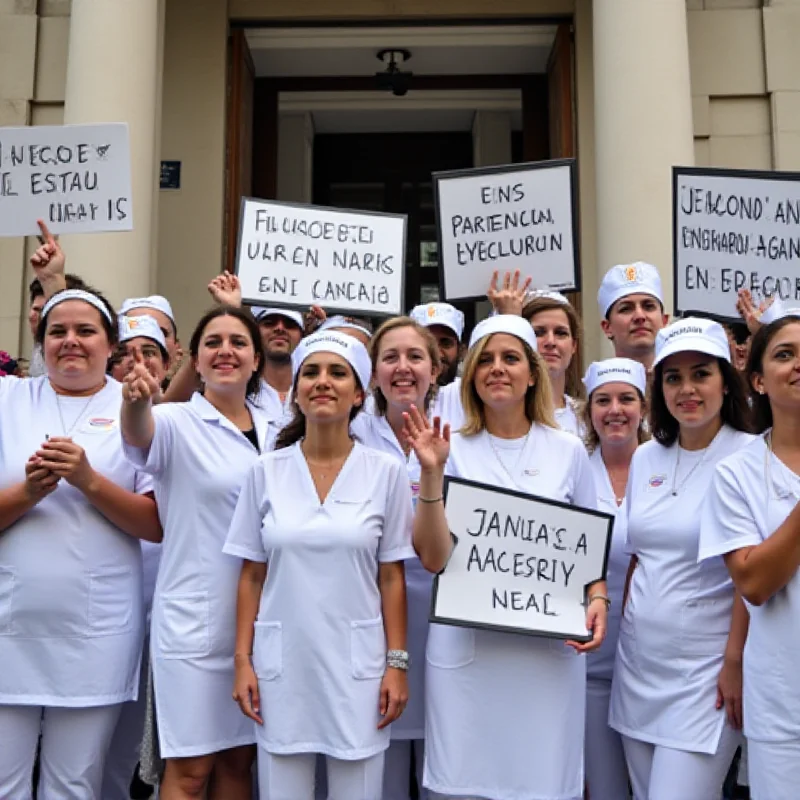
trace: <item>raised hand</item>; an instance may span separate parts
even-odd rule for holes
[[[517,269],[513,274],[509,271],[504,274],[502,285],[499,284],[499,272],[495,270],[487,293],[487,297],[498,314],[509,314],[520,315],[525,304],[527,293],[532,279],[528,276],[520,286],[521,273]]]
[[[228,272],[224,272],[212,280],[207,287],[209,292],[218,304],[234,307],[241,307],[242,303],[242,295],[241,286],[238,276]]]
[[[140,352],[136,351],[134,355],[134,363],[132,369],[123,379],[122,388],[123,402],[130,405],[148,404],[159,399],[161,394],[161,386],[145,366]]]
[[[411,406],[409,412],[403,414],[404,420],[403,436],[414,451],[423,470],[435,470],[443,468],[449,455],[450,447],[450,425],[446,423],[442,429],[440,417],[435,417],[432,426],[416,406]]]
[[[308,312],[304,313],[304,335],[309,335],[318,329],[327,319],[327,312],[320,305],[311,305]]]
[[[40,245],[31,257],[30,262],[37,277],[44,286],[49,281],[56,279],[63,280],[65,268],[65,256],[58,242],[49,230],[43,220],[39,219],[37,222],[41,232]]]
[[[766,310],[771,306],[775,299],[775,295],[766,299],[756,306],[753,300],[752,295],[749,289],[739,289],[736,307],[738,312],[742,318],[751,334],[755,334],[761,326],[761,317]]]

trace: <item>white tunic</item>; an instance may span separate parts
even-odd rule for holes
[[[198,392],[188,403],[160,404],[153,409],[156,430],[148,452],[125,445],[127,457],[156,478],[156,488],[164,533],[162,557],[156,585],[151,624],[151,651],[161,755],[168,758],[198,756],[254,742],[253,726],[233,700],[236,600],[241,561],[221,553],[242,482],[259,454],[248,439]],[[250,406],[261,450],[268,446],[273,433],[263,412]]]
[[[555,419],[560,429],[579,437],[583,440],[585,433],[585,427],[582,421],[578,416],[578,402],[568,395],[564,395],[564,408],[555,408]]]
[[[583,745],[586,661],[560,640],[431,623],[427,651],[425,787],[446,795],[480,796],[495,800],[572,799],[583,795]],[[587,454],[577,437],[535,423],[520,455],[510,460],[512,480],[491,446],[486,432],[470,437],[454,434],[446,474],[595,509],[596,493]]]
[[[268,419],[272,420],[278,431],[290,423],[293,417],[292,400],[292,395],[291,391],[287,393],[284,400],[281,400],[280,393],[263,379],[260,381],[260,390],[254,402],[256,406],[260,407],[266,415]]]
[[[356,443],[324,501],[320,504],[300,443],[262,456],[246,479],[230,528],[224,552],[254,561],[269,563],[255,628],[252,663],[258,677],[264,726],[256,726],[259,745],[276,754],[315,752],[346,760],[362,760],[388,748],[391,729],[378,730],[380,685],[386,668],[386,646],[378,574],[379,564],[412,558],[410,492],[406,472],[399,460]]]
[[[142,568],[140,541],[120,530],[89,503],[79,490],[61,479],[56,490],[0,534],[0,704],[83,707],[115,704],[137,698],[143,631]],[[47,377],[26,379],[0,378],[0,486],[6,487],[24,480],[24,463],[42,446],[46,436],[62,436],[69,432],[74,442],[83,448],[93,469],[129,492],[145,493],[153,491],[152,480],[127,462],[122,453],[119,430],[122,385],[109,377],[100,391],[91,398],[59,396],[59,403]]]
[[[614,515],[613,534],[608,558],[606,579],[608,596],[612,602],[609,610],[605,640],[599,649],[587,654],[587,672],[589,678],[607,681],[612,680],[619,630],[625,581],[631,558],[626,551],[627,527],[627,508],[625,502],[618,506],[615,497],[599,445],[591,455],[590,459],[597,491],[597,506],[598,510]]]
[[[764,742],[800,741],[800,571],[797,571],[787,585],[760,607],[747,604],[750,615],[750,625],[744,652],[744,731],[748,739]],[[800,500],[800,478],[768,450],[763,438],[759,437],[746,448],[725,459],[718,467],[703,517],[699,557],[715,561],[719,555],[759,544],[773,534]]]
[[[464,413],[461,398],[461,391],[462,379],[458,376],[454,381],[438,389],[431,408],[430,418],[437,416],[441,418],[443,424],[448,423],[451,427],[451,431],[455,432],[464,425]]]
[[[709,754],[716,753],[726,714],[715,708],[717,682],[730,629],[734,591],[730,577],[721,557],[697,564],[702,506],[708,494],[715,465],[726,456],[747,445],[753,437],[724,426],[706,451],[680,451],[680,468],[676,476],[677,443],[668,448],[653,440],[637,448],[631,464],[626,501],[628,505],[628,550],[638,557],[620,630],[608,724],[627,737],[666,747]]]
[[[433,577],[421,564],[415,555],[404,563],[407,592],[408,625],[407,632],[407,647],[411,662],[408,675],[409,689],[409,702],[399,720],[392,724],[392,739],[422,739],[424,735],[424,698],[425,650],[427,641]],[[411,491],[413,509],[419,494],[420,465],[413,451],[406,457],[390,425],[384,416],[363,413],[358,415],[351,425],[351,431],[362,444],[389,454],[405,466]]]

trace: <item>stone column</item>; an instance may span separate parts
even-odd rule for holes
[[[694,164],[692,115],[686,9],[684,0],[602,0],[593,3],[594,15],[593,23],[597,197],[597,266],[600,277],[614,264],[643,260],[655,264],[661,273],[668,312],[672,310],[672,234],[671,167]]]
[[[125,298],[149,293],[151,286],[151,265],[155,191],[159,171],[156,162],[156,130],[159,72],[159,36],[160,2],[155,0],[72,0],[64,120],[67,124],[113,122],[127,122],[130,129],[133,228],[131,232],[63,236],[63,243],[69,271],[76,273],[105,293],[116,306]]]

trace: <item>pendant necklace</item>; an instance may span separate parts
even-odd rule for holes
[[[91,404],[99,392],[95,392],[97,393],[90,395],[87,401],[80,410],[77,416],[68,430],[64,421],[59,393],[55,393],[57,408],[62,430],[65,437],[69,437],[77,426],[82,420],[86,414]]]
[[[494,443],[492,435],[487,430],[486,433],[490,446],[497,461],[503,470],[512,482],[512,484],[517,485],[517,480],[507,468],[505,464],[501,458],[497,448]],[[525,437],[514,467],[514,471],[517,472],[526,449],[529,438],[534,425],[532,423]]]
[[[680,484],[677,484],[677,479],[680,461],[681,451],[682,449],[679,443],[676,443],[677,449],[672,484],[672,496],[676,497],[694,473],[705,461],[713,445],[715,440],[713,440],[707,447],[703,449],[701,457],[691,468],[685,477],[681,480]]]

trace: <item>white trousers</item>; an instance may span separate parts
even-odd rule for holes
[[[258,747],[258,775],[260,800],[313,800],[315,791],[315,780],[317,755],[313,753],[279,755],[270,753],[262,747]],[[348,761],[326,757],[328,791],[327,800],[381,800],[384,760],[384,751],[371,757],[360,760]]]
[[[713,800],[722,796],[722,788],[737,748],[741,742],[741,733],[724,724],[717,751],[714,755],[687,751],[652,744],[623,736],[623,744],[635,800]]]
[[[763,742],[748,740],[749,759],[748,764],[751,800],[796,800],[800,791],[800,738],[786,742]]]
[[[429,790],[428,800],[494,800],[491,798],[471,797],[447,795],[439,793],[431,792]],[[566,798],[563,800],[584,800],[583,796],[582,797]],[[620,799],[624,800],[624,798]]]
[[[429,790],[422,788],[422,778],[424,762],[424,739],[418,740],[392,740],[385,757],[382,800],[411,800],[410,783],[411,761],[412,747],[414,754],[416,779],[419,790],[419,800],[427,800]]]
[[[590,800],[625,800],[628,795],[628,776],[621,734],[608,726],[609,706],[611,690],[611,681],[588,678],[587,683],[587,692],[585,738],[585,771]]]
[[[0,705],[0,798],[12,798],[16,800],[32,800],[32,776],[39,737],[41,732],[40,771],[38,797],[48,800],[52,798],[80,798],[84,800],[105,800],[101,792],[104,760],[120,713],[121,704],[88,708],[44,708],[36,706],[16,706]]]
[[[130,800],[130,787],[139,758],[144,729],[146,706],[146,695],[147,675],[149,668],[149,637],[145,641],[142,658],[138,700],[123,703],[119,717],[106,758],[102,786],[102,800]]]

